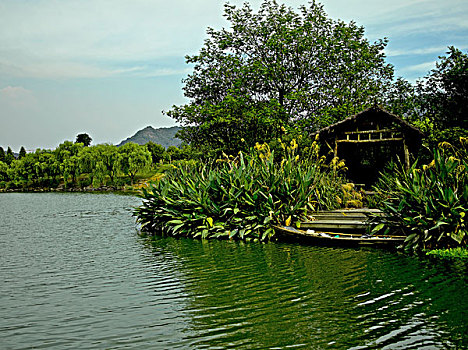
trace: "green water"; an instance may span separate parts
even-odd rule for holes
[[[152,240],[139,237],[131,213],[140,200],[129,196],[85,194],[13,194],[0,194],[0,349],[52,348],[57,349],[290,349],[436,349],[468,347],[468,310],[467,264],[462,262],[444,262],[422,259],[371,249],[338,249],[279,243],[266,244],[162,238]]]

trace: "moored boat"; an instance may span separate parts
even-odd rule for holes
[[[326,232],[311,230],[312,229],[305,230],[297,229],[290,226],[276,226],[275,230],[279,237],[298,240],[306,240],[317,244],[328,245],[355,246],[395,247],[401,245],[404,241],[406,237],[404,236],[390,235],[373,235],[332,232]]]

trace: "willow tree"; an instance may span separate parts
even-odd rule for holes
[[[135,143],[129,142],[120,147],[119,147],[118,151],[120,155],[119,161],[120,165],[120,169],[122,172],[130,177],[132,186],[134,183],[135,177],[137,173],[151,166],[152,158],[151,153],[147,150],[146,146],[142,146]]]
[[[383,51],[387,42],[386,38],[370,44],[364,35],[364,28],[353,22],[347,23],[329,18],[320,4],[314,1],[307,6],[302,6],[296,11],[273,0],[264,0],[257,13],[246,3],[240,8],[229,4],[225,5],[224,16],[230,24],[229,28],[218,30],[207,28],[208,37],[198,54],[186,57],[186,62],[193,65],[193,71],[184,81],[184,92],[189,101],[188,105],[174,106],[167,114],[186,126],[181,136],[185,141],[195,144],[202,144],[216,141],[229,143],[231,134],[246,140],[248,127],[255,126],[257,138],[273,138],[281,126],[292,124],[310,129],[325,126],[376,102],[393,78],[393,67],[385,62]]]

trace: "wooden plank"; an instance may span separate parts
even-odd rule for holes
[[[306,229],[313,229],[322,231],[325,230],[361,230],[366,229],[368,225],[362,221],[357,221],[335,220],[319,220],[315,221],[302,222],[300,225],[301,228]]]
[[[382,142],[386,142],[401,141],[404,139],[402,138],[385,138],[380,139],[364,140],[337,140],[336,143],[365,143]]]
[[[343,209],[329,210],[319,211],[316,213],[341,213],[345,214],[350,213],[375,213],[383,213],[382,211],[378,209],[366,208],[352,208],[350,209]]]
[[[308,220],[312,222],[315,221],[330,220],[355,221],[365,221],[370,217],[363,214],[350,214],[345,216],[341,214],[314,214],[311,220]]]
[[[345,135],[361,134],[372,133],[378,133],[393,132],[397,132],[397,130],[391,129],[380,129],[375,130],[371,130],[355,131],[344,132]]]

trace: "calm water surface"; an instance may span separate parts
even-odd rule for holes
[[[467,264],[460,262],[437,262],[376,250],[335,249],[291,244],[249,244],[218,241],[205,242],[183,239],[158,238],[153,241],[139,237],[132,216],[132,208],[140,203],[138,198],[108,194],[13,194],[0,194],[0,349],[7,349],[140,349],[288,349],[425,349],[468,348],[468,310]]]

